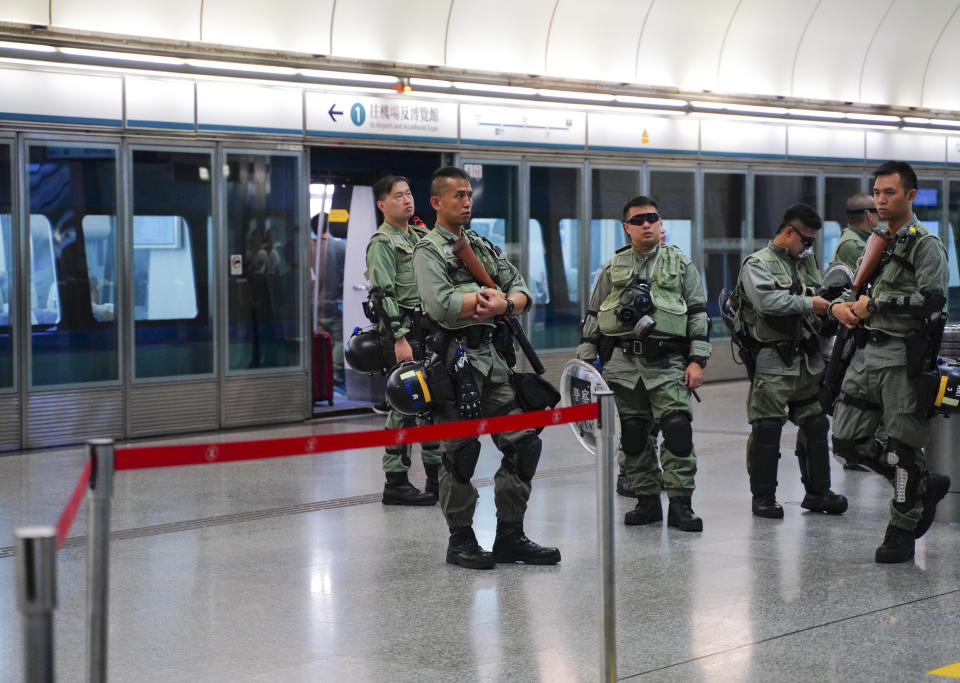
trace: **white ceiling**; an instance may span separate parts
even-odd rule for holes
[[[0,4],[0,21],[44,25],[58,29],[245,47],[382,62],[396,62],[569,79],[606,81],[735,95],[744,94],[952,110],[960,110],[960,0],[591,0],[326,0],[3,0]]]

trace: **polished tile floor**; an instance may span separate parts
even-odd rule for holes
[[[595,459],[576,445],[566,425],[544,431],[545,448],[525,526],[532,539],[560,547],[564,560],[556,567],[503,566],[490,571],[472,571],[444,564],[445,526],[437,508],[382,507],[380,501],[380,452],[371,449],[251,462],[118,473],[113,504],[109,670],[112,681],[597,681],[600,677]],[[779,495],[787,516],[779,521],[752,518],[744,465],[745,383],[704,386],[694,421],[700,472],[693,506],[705,521],[703,534],[621,525],[630,500],[616,498],[617,676],[622,681],[942,681],[926,672],[960,661],[960,524],[936,523],[919,545],[915,562],[883,567],[872,562],[887,519],[889,486],[874,474],[845,472],[834,464],[834,489],[850,497],[851,509],[840,518],[807,513],[798,506],[803,493],[792,448],[795,429],[785,428]],[[0,607],[0,681],[22,681],[20,621],[15,605],[13,528],[55,521],[83,465],[81,448],[16,454],[0,458]],[[58,560],[57,675],[62,682],[84,680],[84,507]],[[379,428],[384,417],[372,415],[213,437],[236,440]],[[500,461],[487,436],[477,474],[481,497],[475,524],[480,541],[489,548],[495,526],[491,478]],[[411,479],[423,482],[418,458]],[[183,438],[180,442],[207,442],[207,436]]]

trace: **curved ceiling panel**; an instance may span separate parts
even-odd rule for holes
[[[331,54],[342,57],[380,60],[432,65],[443,65],[443,49],[451,0],[407,0],[403,3],[392,0],[352,0],[336,3],[333,25]]]
[[[789,96],[794,60],[799,42],[819,0],[742,0],[726,35],[718,68],[716,89],[723,92]]]
[[[654,0],[599,0],[589,4],[584,4],[575,0],[560,0],[552,22],[546,56],[546,73],[551,76],[578,79],[591,79],[631,83],[636,82],[636,61],[639,38],[649,8]],[[617,17],[615,22],[610,21],[610,17]]]
[[[487,0],[481,3],[470,0],[453,0],[446,43],[445,64],[450,67],[469,68],[486,71],[500,71],[512,73],[544,74],[545,68],[547,35],[557,0]]]
[[[3,0],[1,13],[3,21],[36,25],[47,25],[50,20],[50,0]]]
[[[921,4],[910,0],[896,0],[876,34],[867,54],[862,77],[859,101],[898,106],[921,106],[923,75],[935,43],[958,6],[957,0],[925,0]]]
[[[52,26],[107,33],[190,41],[200,41],[200,13],[203,0],[138,0],[134,2],[127,0],[51,0],[50,13]]]
[[[203,42],[325,55],[330,53],[330,20],[334,0],[273,0],[269,4],[259,0],[203,0],[202,37]]]
[[[960,78],[957,67],[960,62],[960,11],[955,11],[934,49],[926,69],[922,85],[922,106],[926,108],[960,110]]]
[[[859,100],[861,70],[873,36],[894,0],[883,0],[882,4],[871,0],[844,0],[820,3],[803,36],[794,62],[791,94],[795,97],[814,99],[828,99],[854,102]]]
[[[655,0],[644,25],[636,65],[636,82],[645,85],[673,87],[690,91],[714,90],[716,83],[717,65],[725,32],[739,0],[714,0],[710,2],[699,0]]]

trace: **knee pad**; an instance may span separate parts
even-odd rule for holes
[[[629,417],[621,419],[621,447],[624,453],[630,453],[637,454],[642,452],[646,446],[652,425],[651,421],[640,417]]]
[[[829,421],[825,414],[821,414],[807,418],[799,427],[804,433],[809,441],[826,441],[826,437],[829,429]]]
[[[753,441],[755,445],[773,448],[779,451],[780,438],[783,424],[780,420],[772,418],[761,418],[753,423]]]
[[[504,468],[516,473],[519,478],[528,483],[532,480],[537,468],[542,449],[542,441],[535,433],[525,437],[518,442],[512,454],[513,465],[508,464],[512,457],[505,454],[502,464]]]
[[[461,484],[469,484],[476,467],[481,449],[479,440],[473,438],[450,453],[443,452],[442,462],[446,470]]]
[[[691,418],[685,413],[678,412],[669,414],[661,420],[661,428],[665,446],[678,457],[683,458],[689,456],[693,448]]]
[[[832,439],[834,455],[845,464],[848,462],[857,462],[858,458],[856,452],[857,448],[862,444],[866,443],[868,437],[856,439],[841,439],[834,435]]]

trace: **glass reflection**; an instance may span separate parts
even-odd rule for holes
[[[14,271],[14,255],[12,245],[12,190],[11,147],[7,145],[0,145],[0,388],[8,388],[13,386],[13,359],[11,339],[10,304],[13,293],[11,285]]]
[[[695,203],[694,173],[686,171],[651,171],[650,176],[651,196],[657,203],[662,220],[666,244],[674,245],[687,255],[693,258],[692,245],[693,222]]]
[[[630,199],[638,194],[639,174],[636,170],[606,169],[593,169],[591,173],[591,194],[592,200],[590,234],[590,268],[589,291],[593,289],[606,261],[610,259],[616,250],[627,243],[626,234],[622,227],[622,207]]]
[[[229,366],[231,370],[262,368],[295,367],[300,363],[300,298],[298,250],[300,230],[298,223],[298,159],[293,156],[246,153],[231,153],[226,156],[227,233],[229,260]]]
[[[843,230],[848,225],[848,218],[846,212],[846,202],[849,197],[860,191],[860,179],[855,177],[825,177],[825,198],[823,219],[821,265],[822,269],[826,269],[832,261],[835,251]]]
[[[116,150],[104,147],[75,147],[37,144],[29,146],[27,201],[29,208],[31,351],[31,379],[34,386],[66,384],[114,380],[118,378],[118,340],[116,319],[113,311],[116,274]]]
[[[210,181],[211,155],[207,153],[135,150],[133,154],[133,291],[135,376],[139,378],[213,373],[212,260],[212,185]],[[95,317],[98,302],[94,302]]]
[[[754,179],[754,233],[758,249],[765,245],[766,241],[773,238],[777,231],[784,213],[788,207],[798,203],[803,203],[816,208],[816,176],[786,175],[767,175],[757,174]]]

